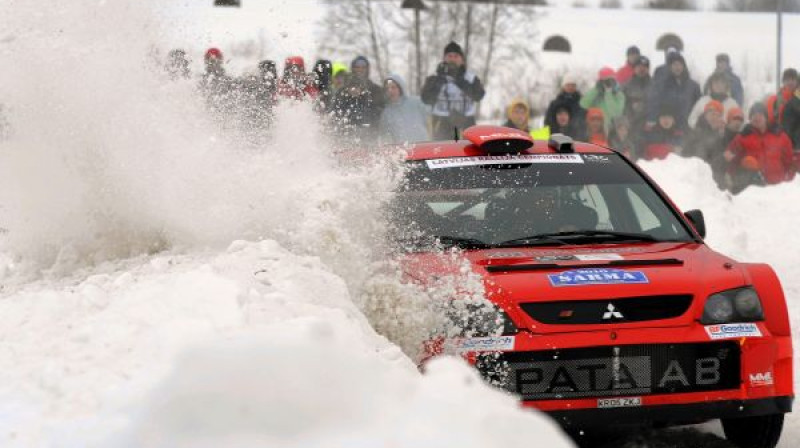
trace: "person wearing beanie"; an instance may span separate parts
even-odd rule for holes
[[[671,52],[666,60],[670,72],[666,75],[655,79],[648,93],[647,108],[647,121],[645,125],[646,129],[654,127],[657,121],[659,112],[665,102],[670,102],[674,110],[675,126],[684,131],[688,126],[688,118],[693,106],[702,95],[698,83],[691,79],[683,56],[677,52]]]
[[[465,56],[461,46],[454,42],[449,42],[445,48],[443,61],[438,64],[435,74],[427,77],[422,88],[422,101],[432,107],[432,132],[434,140],[443,140],[452,139],[457,134],[476,123],[477,103],[483,99],[485,92],[483,85],[475,73],[467,69]]]
[[[604,114],[604,125],[605,129],[609,129],[612,121],[624,113],[626,99],[615,78],[615,73],[613,69],[609,67],[604,67],[598,71],[597,81],[594,88],[590,89],[583,97],[580,102],[581,107],[588,110],[590,108],[600,108]]]
[[[576,129],[583,129],[585,120],[585,111],[580,105],[582,95],[577,86],[578,82],[577,77],[571,73],[566,73],[561,80],[561,88],[555,99],[550,102],[546,110],[544,120],[544,124],[551,129],[551,132],[555,133],[554,129],[563,127],[557,124],[557,109],[563,107],[569,109],[569,123]]]
[[[703,94],[706,95],[710,94],[712,81],[716,75],[723,75],[726,79],[729,86],[730,96],[735,100],[737,104],[743,104],[744,96],[743,86],[740,78],[733,71],[730,64],[730,58],[728,54],[724,53],[721,53],[716,56],[716,64],[714,72],[712,74],[706,81],[703,88]]]
[[[605,125],[605,119],[603,110],[600,108],[588,108],[586,115],[586,141],[590,143],[606,147],[610,146],[609,145]]]
[[[280,98],[301,101],[308,99],[316,99],[318,95],[319,91],[311,78],[306,72],[304,59],[300,56],[289,56],[284,63],[284,72],[278,84],[278,95]]]
[[[685,148],[681,155],[685,157],[697,157],[707,162],[711,166],[713,178],[721,186],[727,165],[723,156],[725,147],[724,143],[725,125],[724,117],[725,110],[723,104],[715,100],[710,100],[704,107],[703,113],[698,119],[695,126],[687,136]]]
[[[800,85],[795,90],[794,94],[791,99],[787,102],[784,108],[783,118],[781,124],[784,129],[792,140],[795,152],[796,152],[796,158],[800,163]],[[800,164],[797,164],[798,168],[800,168]]]
[[[231,97],[233,86],[233,79],[227,75],[223,66],[224,62],[224,58],[220,49],[216,48],[209,48],[204,55],[205,71],[200,81],[200,89],[206,98],[206,103],[210,110],[221,113],[230,110],[233,100]]]
[[[771,125],[782,122],[785,105],[790,101],[796,90],[800,85],[800,81],[797,70],[793,68],[787,68],[782,75],[782,87],[778,93],[770,96],[767,100],[766,106],[768,115],[768,123]]]
[[[682,49],[672,46],[668,46],[664,51],[664,57],[665,62],[654,69],[652,77],[654,81],[660,81],[668,75],[670,71],[670,62],[669,62],[671,55],[676,54],[681,54]]]
[[[683,145],[684,133],[683,129],[677,126],[676,113],[678,107],[670,101],[665,101],[660,104],[656,125],[646,131],[644,138],[644,149],[642,158],[646,160],[665,159],[669,154],[674,153],[680,154],[683,150]]]
[[[646,121],[646,113],[647,95],[651,84],[650,67],[650,59],[644,56],[640,56],[634,65],[633,77],[623,87],[623,92],[626,98],[624,116],[626,116],[630,122],[632,138],[640,142]]]
[[[168,54],[164,68],[171,80],[188,79],[191,77],[190,62],[184,49],[173,49]]]
[[[370,62],[365,56],[358,56],[350,63],[351,74],[343,86],[336,93],[331,104],[331,108],[336,125],[337,132],[342,136],[368,142],[376,139],[379,135],[378,124],[385,105],[385,95],[383,89],[369,79],[370,73]]]
[[[636,63],[641,55],[640,49],[636,46],[630,46],[626,52],[626,63],[616,71],[616,79],[619,85],[624,86],[633,76],[634,68]]]
[[[531,130],[529,126],[530,112],[530,108],[524,100],[520,99],[516,99],[511,102],[507,108],[507,119],[503,126],[520,130],[530,134]]]
[[[428,125],[429,110],[418,97],[409,95],[405,81],[398,75],[390,75],[384,81],[384,89],[386,97],[386,105],[382,113],[379,125],[381,143],[388,144],[398,144],[419,142],[429,140]]]
[[[733,192],[738,192],[754,182],[754,177],[759,177],[767,184],[775,184],[793,179],[796,172],[793,157],[792,144],[788,135],[778,126],[768,124],[768,108],[762,103],[756,103],[751,108],[748,115],[749,122],[738,136],[733,139],[726,150],[724,156],[728,164],[727,173],[729,181],[729,187]],[[749,157],[757,161],[757,171],[753,169],[756,165],[749,163],[742,163]]]
[[[580,121],[573,118],[573,113],[569,104],[565,103],[554,105],[555,123],[548,127],[550,134],[562,134],[570,137],[576,140],[585,140],[585,135],[583,127],[585,127],[584,123],[585,119],[583,117]]]
[[[716,101],[722,104],[724,108],[722,116],[724,118],[729,110],[740,105],[734,100],[730,94],[730,88],[729,79],[724,73],[715,73],[709,78],[710,90],[708,94],[702,97],[696,102],[689,115],[688,120],[688,124],[691,128],[695,127],[698,119],[704,112],[706,105],[712,101]]]
[[[724,143],[723,147],[727,148],[731,141],[740,133],[744,126],[745,116],[741,108],[736,107],[728,111],[725,118],[726,126],[725,124]]]
[[[639,157],[638,144],[634,136],[631,132],[631,124],[627,117],[621,116],[614,120],[613,127],[609,133],[609,143],[610,147],[620,152],[630,159],[635,161]]]

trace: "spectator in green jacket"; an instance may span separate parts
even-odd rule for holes
[[[604,67],[598,73],[598,79],[596,85],[584,95],[580,102],[580,106],[585,109],[598,108],[603,111],[606,129],[610,129],[614,119],[623,115],[625,108],[625,97],[616,80],[614,70],[609,67]]]

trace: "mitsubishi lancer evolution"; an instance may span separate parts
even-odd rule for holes
[[[453,248],[483,282],[485,297],[497,311],[496,328],[431,339],[425,346],[426,359],[453,352],[470,362],[487,382],[519,398],[521,404],[547,413],[569,432],[683,425],[720,419],[727,439],[743,448],[774,448],[780,438],[785,413],[791,411],[793,400],[792,344],[786,303],[780,281],[769,265],[740,262],[717,252],[704,243],[705,223],[700,210],[682,212],[635,163],[613,150],[555,135],[548,141],[534,141],[526,133],[502,127],[475,126],[464,131],[464,140],[416,144],[407,150],[405,177],[392,206],[393,239],[402,249],[401,262],[407,278],[423,285],[447,273],[441,250]]]

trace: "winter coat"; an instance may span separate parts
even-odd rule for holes
[[[793,178],[795,172],[791,142],[786,133],[782,131],[780,127],[774,126],[762,133],[751,125],[749,123],[743,130],[730,144],[728,149],[734,156],[729,166],[729,173],[734,173],[740,169],[740,163],[743,158],[749,156],[754,157],[759,163],[761,173],[768,184],[776,184]]]
[[[675,108],[675,119],[677,128],[686,128],[688,117],[691,110],[694,105],[701,96],[700,88],[698,84],[689,78],[688,71],[686,69],[680,77],[676,77],[670,73],[669,76],[660,79],[656,79],[652,85],[648,94],[647,107],[647,122],[656,122],[663,105],[670,102]]]
[[[528,124],[530,119],[529,112],[530,114],[530,107],[526,101],[520,99],[516,99],[511,102],[507,108],[507,120],[502,126],[521,130],[527,133],[532,132]],[[519,128],[511,119],[512,111],[519,106],[523,106],[526,111],[526,115],[525,124],[524,128]]]
[[[585,132],[570,118],[570,122],[566,127],[562,127],[557,124],[553,126],[548,126],[551,134],[562,134],[576,140],[582,141],[586,140]]]
[[[656,125],[654,128],[646,132],[644,138],[644,149],[642,153],[642,158],[646,160],[660,159],[664,159],[671,153],[676,152],[680,153],[682,149],[683,139],[684,135],[683,130],[675,126],[669,129],[662,128],[660,125]]]
[[[616,79],[619,85],[623,85],[629,82],[633,78],[634,74],[634,66],[627,62],[625,65],[619,68],[616,72]]]
[[[432,120],[434,139],[449,139],[453,137],[455,128],[461,131],[466,128],[475,124],[475,118],[477,111],[477,103],[482,100],[485,95],[484,87],[476,74],[462,67],[460,71],[454,74],[438,73],[432,76],[427,77],[422,89],[422,101],[432,107]]]
[[[581,93],[577,91],[573,93],[569,93],[562,90],[549,104],[545,114],[544,124],[552,129],[558,128],[556,121],[556,113],[559,108],[563,107],[570,111],[570,120],[575,129],[580,129],[584,126],[585,120],[585,110],[580,106],[581,98]]]
[[[684,150],[681,155],[687,157],[697,157],[707,161],[711,160],[712,155],[724,152],[723,141],[724,143],[724,131],[713,130],[704,117],[700,117],[695,128],[690,131],[685,140]]]
[[[781,125],[792,141],[794,149],[800,151],[800,91],[796,91],[795,95],[787,103],[784,109],[783,117]]]
[[[429,113],[427,108],[418,97],[408,96],[405,82],[400,76],[391,75],[386,79],[393,81],[400,87],[402,97],[396,102],[388,101],[382,113],[379,125],[380,132],[384,142],[389,143],[420,142],[429,140],[427,121]]]
[[[626,115],[630,113],[631,105],[632,104],[639,101],[646,103],[649,89],[651,84],[651,80],[650,76],[640,77],[634,76],[622,88],[626,98],[625,109]]]
[[[585,109],[594,108],[600,108],[604,114],[604,124],[606,129],[610,128],[612,121],[623,114],[625,106],[625,96],[618,86],[608,89],[599,84],[587,92],[580,101],[580,106]]]
[[[768,122],[771,126],[782,122],[783,115],[785,106],[791,99],[794,95],[794,92],[789,89],[783,88],[779,91],[779,95],[775,94],[768,97],[766,104]]]
[[[608,139],[609,147],[614,149],[622,153],[630,159],[635,160],[639,158],[639,143],[630,135],[624,140],[620,139],[615,130],[612,130]]]
[[[726,117],[730,109],[736,107],[740,107],[740,104],[735,101],[732,97],[726,95],[723,97],[717,97],[713,94],[704,96],[697,100],[688,117],[688,123],[689,127],[694,128],[697,124],[698,120],[704,113],[705,106],[711,101],[714,100],[719,101],[724,107],[723,117]]]
[[[730,87],[730,95],[738,104],[742,105],[744,92],[742,81],[730,68],[723,72],[722,72],[727,79]],[[713,74],[706,80],[703,89],[703,94],[706,95],[710,94],[711,81]]]
[[[290,77],[283,77],[278,84],[277,89],[278,96],[285,99],[290,99],[300,101],[306,99],[306,98],[314,100],[319,94],[319,90],[314,85],[303,78],[294,79]]]
[[[385,104],[385,96],[380,86],[367,79],[363,79],[353,76],[348,81],[336,94],[333,101],[332,109],[340,131],[345,131],[356,129],[373,129],[377,127]]]

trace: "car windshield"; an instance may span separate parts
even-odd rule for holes
[[[424,250],[433,244],[471,248],[632,242],[637,241],[692,241],[692,236],[673,211],[643,178],[616,153],[559,155],[533,160],[529,156],[509,157],[506,163],[485,163],[479,159],[469,157],[408,162],[408,170],[404,181],[391,206],[391,238],[408,250]]]

